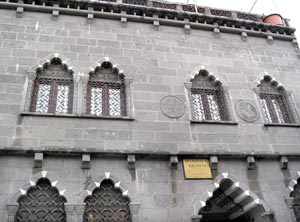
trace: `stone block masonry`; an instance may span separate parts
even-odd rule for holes
[[[279,83],[288,93],[295,117],[299,115],[299,52],[293,40],[292,27],[274,27],[276,33],[266,33],[256,36],[259,30],[244,29],[243,40],[239,28],[225,25],[231,18],[220,18],[225,24],[205,24],[191,20],[182,20],[173,18],[157,17],[159,29],[155,28],[151,16],[130,13],[119,15],[114,11],[121,6],[117,4],[108,12],[105,3],[104,12],[79,9],[72,15],[75,8],[56,7],[59,12],[56,20],[52,19],[52,6],[25,6],[21,16],[16,16],[15,2],[0,2],[0,178],[0,221],[8,222],[10,213],[7,206],[15,205],[21,189],[27,191],[29,180],[36,182],[42,171],[48,171],[47,178],[54,182],[67,199],[67,210],[84,205],[84,200],[93,184],[101,182],[109,172],[116,184],[131,198],[132,220],[146,222],[186,222],[197,217],[202,205],[216,189],[217,178],[224,177],[227,194],[232,187],[231,199],[246,201],[241,204],[245,213],[247,204],[259,197],[260,206],[268,206],[263,213],[275,212],[274,221],[294,222],[295,216],[285,203],[285,192],[290,183],[298,180],[297,174],[300,170],[299,157],[299,120],[289,124],[266,124],[258,95],[255,89],[259,81],[267,74],[272,77],[272,84]],[[74,79],[82,78],[80,84],[75,80],[73,112],[66,115],[32,113],[26,108],[30,102],[32,89],[28,83],[34,81],[36,68],[56,56],[73,71]],[[86,112],[86,76],[107,58],[123,73],[129,87],[126,92],[130,100],[126,103],[127,115],[123,118],[89,116]],[[196,73],[205,69],[211,77],[222,83],[231,117],[230,121],[192,121],[192,106],[189,95],[189,86]],[[201,158],[213,160],[213,179],[185,180],[182,162],[184,158]],[[242,118],[236,107],[241,101],[249,102],[256,111],[254,119]],[[68,222],[83,221],[76,208],[67,218]],[[246,213],[255,221],[262,222],[261,212],[256,209]],[[256,166],[248,169],[247,157],[253,157]],[[249,192],[249,196],[233,196],[241,191]],[[119,16],[126,17],[126,26],[122,25]],[[215,19],[212,15],[204,15],[198,18]],[[273,36],[272,44],[268,44],[267,35]],[[173,98],[162,104],[162,99],[167,96]],[[93,16],[87,21],[86,11]],[[283,168],[282,156],[288,163]],[[239,22],[235,16],[231,22]],[[265,27],[270,28],[267,24],[258,23]],[[31,7],[41,9],[36,12]],[[212,31],[218,29],[217,35]]]

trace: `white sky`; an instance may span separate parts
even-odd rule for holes
[[[300,12],[299,14],[300,2],[297,0],[257,0],[256,4],[252,10],[252,13],[262,14],[266,15],[274,13],[278,13],[282,15],[282,17],[290,19],[290,25],[298,30],[297,31],[296,35],[300,37]],[[251,8],[255,1],[256,0],[193,0],[189,0],[189,4],[193,4],[196,1],[197,5],[225,9],[237,10],[240,11],[249,12]],[[183,3],[187,3],[188,0],[172,0],[177,1]]]

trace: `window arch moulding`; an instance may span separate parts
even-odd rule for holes
[[[119,68],[115,61],[107,57],[103,58],[92,66],[97,68],[91,68],[82,72],[66,64],[68,60],[58,53],[50,55],[40,63],[40,64],[29,69],[26,80],[25,87],[25,94],[23,102],[21,115],[26,116],[54,116],[58,117],[81,118],[109,119],[124,120],[134,120],[133,95],[130,86],[131,80],[130,76],[123,74],[123,70]],[[122,76],[124,85],[124,93],[125,97],[123,101],[125,101],[124,109],[120,115],[92,115],[86,112],[87,94],[88,85],[91,73],[93,73],[103,66],[108,64],[111,66],[113,72],[118,73],[118,75]],[[60,66],[60,70],[55,72],[64,72],[69,75],[65,82],[71,82],[73,89],[68,91],[70,98],[68,98],[68,109],[63,112],[57,112],[56,106],[50,101],[57,100],[51,92],[51,86],[45,84],[41,81],[43,91],[36,87],[37,82],[41,79],[47,83],[51,77],[51,75],[48,79],[46,75],[44,78],[39,78],[39,74],[43,73],[47,69],[53,65]],[[59,98],[66,104],[66,97]],[[37,101],[42,106],[36,109]],[[59,76],[58,82],[64,77]],[[47,102],[52,105],[46,106]],[[66,105],[61,107],[62,108],[66,108]],[[42,100],[45,103],[41,103]],[[50,107],[50,110],[46,109]],[[58,86],[59,84],[53,85]],[[56,80],[55,76],[54,80]]]
[[[258,198],[256,194],[249,190],[249,188],[238,180],[233,176],[226,172],[220,174],[215,178],[213,183],[208,186],[208,191],[204,193],[201,197],[201,199],[196,202],[193,207],[194,211],[193,213],[192,220],[196,222],[205,221],[212,221],[211,215],[216,214],[219,220],[222,216],[227,217],[231,220],[236,221],[240,221],[239,218],[243,218],[243,214],[248,214],[256,208],[257,210],[259,221],[263,221],[274,222],[274,212],[262,199]],[[221,205],[218,204],[222,201]],[[228,202],[225,204],[223,203]]]
[[[283,126],[300,127],[299,121],[299,117],[296,110],[292,97],[292,93],[286,90],[283,85],[266,73],[262,78],[255,82],[254,90],[257,96],[261,114],[265,126]]]
[[[38,65],[28,70],[25,86],[25,98],[23,104],[23,114],[52,115],[71,115],[75,112],[77,104],[77,97],[75,92],[77,91],[77,84],[74,80],[75,75],[72,67],[67,65],[67,59],[57,53],[56,53],[49,56]]]
[[[136,197],[129,197],[128,190],[120,179],[113,175],[109,172],[105,172],[105,174],[96,181],[90,184],[87,188],[82,194],[80,198],[85,205],[83,215],[83,222],[87,222],[89,218],[91,220],[97,220],[113,222],[113,221],[124,222],[138,222],[138,214],[140,205],[137,201]],[[109,209],[106,209],[108,204],[114,204]],[[105,201],[100,199],[105,196]],[[97,207],[92,206],[97,202]]]
[[[40,221],[44,220],[56,222],[67,222],[67,214],[68,208],[65,204],[67,200],[64,195],[65,191],[60,185],[58,181],[52,180],[50,178],[47,171],[41,171],[41,172],[33,176],[24,186],[20,188],[18,193],[17,193],[8,200],[6,206],[6,216],[4,220],[6,222],[23,222]],[[46,203],[49,202],[48,204],[39,204],[42,203]]]
[[[83,106],[82,106],[86,116],[89,116],[99,118],[122,119],[134,119],[133,99],[133,95],[131,89],[131,84],[132,80],[129,75],[123,73],[123,69],[117,65],[115,61],[107,57],[105,57],[97,62],[90,70],[88,73],[88,77],[83,85],[85,86],[84,91],[85,95],[84,96]]]
[[[189,108],[190,119],[192,123],[200,123],[223,124],[236,125],[237,123],[235,120],[234,115],[232,110],[232,106],[227,86],[224,86],[220,80],[206,70],[202,68],[200,70],[195,72],[195,74],[189,81],[185,83],[185,88],[186,94],[188,98],[189,103],[188,110]]]

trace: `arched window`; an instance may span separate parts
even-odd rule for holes
[[[201,69],[197,75],[191,80],[192,84],[191,93],[192,115],[194,120],[205,121],[203,120],[220,121],[224,121],[228,120],[228,115],[226,109],[222,88],[222,85],[220,81],[216,81],[216,79],[205,70]]]
[[[292,208],[296,217],[296,221],[299,222],[300,222],[300,180],[298,177],[297,181],[298,182],[294,185],[293,190],[290,194],[290,197],[294,198],[293,199],[292,204]]]
[[[57,58],[53,58],[41,68],[37,69],[36,78],[34,84],[32,97],[31,102],[31,111],[39,113],[50,113],[67,114],[72,113],[73,97],[73,82],[72,71],[68,70],[67,66],[62,63],[61,59]]]
[[[47,178],[42,178],[38,180],[37,184],[29,189],[26,195],[21,196],[18,200],[19,207],[18,208],[15,217],[15,222],[45,222],[43,221],[52,222],[66,222],[66,214],[64,204],[67,200],[62,196],[60,196],[58,190],[54,187],[52,187],[50,182]]]
[[[259,85],[258,84],[259,90],[259,97],[262,109],[265,119],[266,123],[292,123],[293,121],[291,117],[286,98],[286,93],[283,87],[279,85],[276,81],[272,81],[272,78],[269,76],[265,76],[261,81]]]
[[[106,222],[131,222],[131,215],[129,205],[130,202],[128,197],[124,197],[120,189],[119,188],[115,188],[114,184],[111,180],[107,179],[102,181],[100,187],[95,188],[92,194],[85,199],[85,209],[83,218],[83,222],[99,222],[97,221]]]
[[[126,109],[124,75],[120,73],[118,69],[114,67],[110,62],[106,61],[98,67],[94,71],[90,73],[90,76],[87,88],[87,113],[91,115],[100,116],[108,116],[115,117],[126,116]]]

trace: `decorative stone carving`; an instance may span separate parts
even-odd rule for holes
[[[35,153],[34,158],[34,167],[37,168],[42,168],[43,164],[43,153]]]
[[[170,168],[173,170],[177,170],[178,166],[178,157],[176,156],[170,156]]]
[[[211,156],[210,159],[210,165],[212,170],[217,170],[218,168],[218,157],[216,156]]]
[[[237,113],[240,118],[247,122],[253,122],[257,120],[258,118],[258,111],[256,107],[251,103],[247,101],[241,101],[237,103],[236,108]]]
[[[19,206],[15,218],[15,222],[35,222],[39,221],[58,222],[66,222],[66,214],[64,205],[66,201],[64,197],[60,195],[58,190],[54,187],[53,187],[48,179],[42,178],[37,182],[36,186],[31,187],[26,195],[21,196],[18,200]]]
[[[247,159],[248,169],[251,170],[255,169],[256,167],[255,158],[252,156],[248,156]]]
[[[219,10],[215,9],[211,9],[210,11],[212,15],[227,17],[232,18],[232,14],[231,11]]]
[[[239,205],[234,202],[231,197],[226,196],[226,194],[220,189],[218,189],[213,192],[213,196],[209,199],[206,201],[206,205],[199,210],[198,214],[203,216],[205,219],[205,215],[218,215],[218,219],[224,219],[219,221],[226,221],[230,214],[231,214],[235,211],[233,210],[242,211],[242,206]]]
[[[18,206],[19,205],[8,205],[6,206],[7,212],[7,222],[14,222],[15,213],[16,213]]]
[[[135,155],[128,155],[127,158],[127,166],[129,170],[134,170],[135,168],[136,158],[135,160]]]
[[[103,180],[99,188],[98,186],[93,192],[92,195],[88,196],[85,200],[86,205],[83,217],[83,222],[95,222],[99,221],[108,222],[131,222],[131,215],[129,205],[130,201],[128,197],[124,196],[123,195],[120,189],[116,188],[111,180]]]
[[[288,167],[288,160],[287,156],[282,156],[280,160],[281,164],[281,168],[283,169],[287,169]]]
[[[47,61],[44,65],[39,67],[36,72],[37,75],[35,81],[31,101],[31,112],[42,113],[48,113],[71,114],[73,107],[73,93],[74,89],[73,78],[73,71],[68,68],[66,64],[64,64],[60,58],[52,58],[51,60]]]
[[[126,100],[124,78],[122,71],[117,69],[117,66],[107,61],[105,61],[95,69],[89,73],[90,77],[87,88],[87,99],[86,101],[87,113],[92,115],[99,116],[111,116],[115,117],[126,116]]]
[[[82,164],[81,168],[84,169],[90,169],[90,163],[91,161],[90,154],[83,154],[82,157]]]
[[[183,101],[179,98],[175,96],[168,95],[164,97],[163,97],[160,102],[160,108],[163,114],[171,118],[179,118],[183,116],[185,112],[185,106]]]

